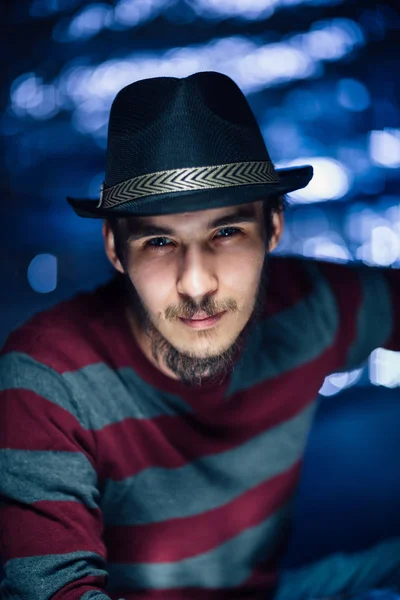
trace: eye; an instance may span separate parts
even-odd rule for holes
[[[173,246],[173,242],[168,238],[160,236],[149,239],[145,242],[144,247],[145,249],[157,251],[162,251],[168,247]],[[242,231],[235,227],[227,227],[220,229],[214,237],[214,238],[223,239],[231,238],[237,235],[242,233]]]
[[[145,243],[145,248],[153,249],[158,250],[156,249],[161,249],[167,246],[171,245],[172,242],[167,238],[165,237],[154,237],[156,238],[152,238]]]
[[[229,238],[239,234],[241,233],[241,230],[235,227],[226,227],[219,230],[215,237],[225,238]]]

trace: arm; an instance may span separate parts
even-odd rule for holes
[[[0,357],[0,558],[6,575],[1,587],[4,598],[71,600],[105,600],[109,598],[104,591],[106,580],[105,548],[102,539],[102,517],[99,505],[99,493],[94,459],[95,451],[89,432],[83,428],[78,410],[65,383],[59,374],[25,354],[17,352],[9,352]]]
[[[320,275],[324,277],[334,297],[337,311],[338,327],[335,341],[336,351],[336,371],[344,371],[356,368],[366,360],[372,351],[379,347],[395,351],[400,351],[400,269],[370,267],[359,263],[344,265],[319,261],[315,261]]]

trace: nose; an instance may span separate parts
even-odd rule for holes
[[[217,279],[215,271],[215,260],[210,250],[194,247],[187,247],[182,254],[178,279],[177,289],[180,294],[188,296],[195,302],[199,302],[206,296],[216,291],[217,287]]]

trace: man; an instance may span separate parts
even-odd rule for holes
[[[328,373],[356,367],[377,346],[400,350],[399,272],[345,266],[290,258],[269,257],[282,235],[285,194],[307,185],[313,175],[311,166],[275,170],[251,110],[239,88],[225,75],[209,72],[182,78],[155,78],[131,84],[118,93],[110,114],[106,175],[100,201],[68,199],[79,216],[103,219],[104,248],[118,275],[110,283],[39,314],[9,337],[1,356],[1,479],[0,546],[6,577],[3,583],[4,597],[58,600],[252,598],[271,598],[277,579],[277,565],[287,540],[291,500],[298,478],[300,462],[320,386]]]

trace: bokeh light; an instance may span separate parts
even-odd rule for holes
[[[290,162],[288,166],[298,166],[304,164],[311,164],[314,169],[314,175],[309,185],[305,188],[291,193],[291,197],[298,202],[318,202],[326,200],[333,200],[341,198],[348,192],[350,185],[349,181],[350,177],[345,167],[340,162],[328,157],[303,157]]]
[[[28,281],[33,290],[39,293],[44,293],[42,294],[53,292],[57,286],[57,259],[54,255],[48,254],[39,254],[30,261],[27,273]]]
[[[360,378],[362,374],[362,369],[357,369],[350,372],[336,373],[329,376],[325,378],[323,385],[320,390],[319,393],[324,396],[332,396],[337,394],[341,391],[355,384]]]
[[[372,162],[380,166],[391,168],[400,168],[400,129],[389,129],[389,128],[382,131],[371,131],[369,137],[369,150]]]
[[[379,348],[372,353],[369,360],[369,364],[370,380],[373,385],[380,385],[391,388],[398,387],[400,386],[400,352],[394,352],[381,348]]]
[[[370,96],[366,87],[360,82],[354,79],[346,78],[340,80],[338,84],[338,101],[341,106],[351,111],[360,112],[367,109],[370,105]]]

